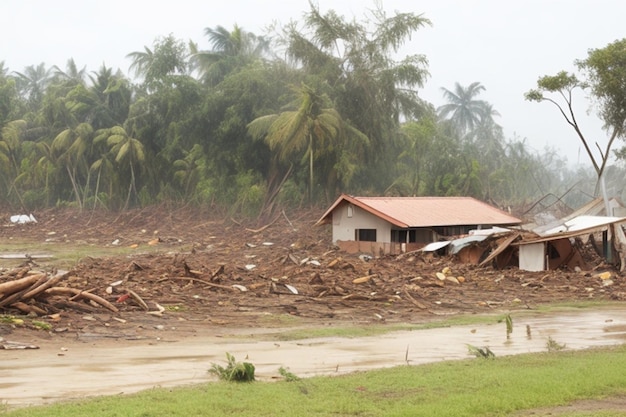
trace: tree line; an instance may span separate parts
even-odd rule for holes
[[[431,21],[421,15],[401,12],[389,17],[380,9],[360,20],[348,20],[331,10],[323,14],[313,3],[301,22],[290,22],[270,36],[259,36],[236,25],[229,30],[221,26],[205,29],[208,50],[170,35],[156,39],[151,46],[129,54],[129,74],[104,66],[90,73],[70,58],[64,69],[39,63],[13,72],[0,61],[0,191],[6,206],[27,210],[55,206],[117,210],[164,202],[211,206],[220,210],[251,215],[268,214],[279,207],[328,204],[341,192],[358,195],[468,195],[503,206],[529,205],[548,194],[564,197],[576,182],[589,181],[589,172],[571,169],[554,150],[531,151],[522,137],[505,138],[493,106],[479,97],[485,88],[480,82],[441,91],[448,103],[438,108],[420,98],[419,91],[429,77],[427,57],[418,54],[397,58],[400,47]]]

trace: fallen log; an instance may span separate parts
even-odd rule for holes
[[[74,296],[79,295],[83,298],[85,298],[114,312],[120,311],[112,304],[101,297],[96,295],[76,289],[67,287],[53,287],[46,290],[45,289],[45,293],[49,295],[69,295]]]
[[[8,305],[12,304],[17,301],[23,300],[24,294],[37,287],[47,280],[47,274],[39,274],[37,275],[33,275],[32,277],[37,279],[33,284],[11,294],[6,297],[0,301],[0,307],[4,307]]]
[[[39,316],[42,316],[48,314],[48,312],[34,305],[27,304],[23,302],[19,301],[10,305],[10,307],[12,307],[17,309],[26,314],[35,314]]]
[[[10,295],[14,293],[22,290],[30,286],[39,280],[43,274],[33,274],[22,278],[6,282],[0,284],[0,299],[2,299],[6,296]]]
[[[44,283],[33,288],[27,292],[22,296],[23,300],[27,300],[33,298],[47,289],[52,287],[58,283],[58,282],[65,277],[65,274],[58,274],[48,279]]]

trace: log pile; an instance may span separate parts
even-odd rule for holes
[[[49,274],[41,271],[34,271],[29,268],[22,268],[9,271],[0,276],[0,311],[9,310],[18,310],[22,313],[39,316],[53,314],[62,310],[71,309],[83,312],[91,312],[99,308],[105,308],[113,312],[118,312],[117,307],[101,297],[86,291],[62,285],[68,274],[64,273]]]

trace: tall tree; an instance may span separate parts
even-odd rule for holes
[[[598,112],[610,137],[610,141],[617,137],[626,139],[626,38],[614,42],[603,48],[591,49],[588,53],[588,57],[584,60],[577,61],[579,68],[584,71],[587,76],[587,82],[598,105]],[[623,148],[618,155],[626,157],[626,150]]]
[[[554,76],[544,76],[539,78],[537,82],[537,88],[529,91],[525,94],[525,98],[530,101],[543,102],[547,102],[556,106],[559,112],[568,124],[573,128],[584,147],[596,173],[599,182],[600,182],[608,160],[611,147],[615,139],[621,131],[622,127],[618,126],[612,128],[609,140],[605,149],[603,150],[598,146],[600,154],[599,159],[593,152],[589,141],[579,126],[574,109],[573,99],[575,90],[580,89],[584,90],[588,87],[587,83],[579,80],[575,75],[562,71]]]
[[[410,119],[424,114],[425,104],[417,95],[417,88],[422,87],[428,75],[426,58],[422,55],[407,56],[400,60],[395,58],[401,47],[420,28],[431,24],[424,16],[411,13],[397,13],[389,18],[379,5],[364,22],[348,21],[331,10],[324,14],[310,1],[310,9],[304,16],[304,28],[300,29],[297,23],[293,22],[285,28],[282,42],[286,44],[288,57],[301,66],[312,77],[327,82],[330,87],[328,93],[340,114],[371,140],[364,161],[370,165],[377,164],[380,173],[388,172],[383,168],[394,161],[385,159],[391,138],[395,136],[403,116]],[[387,177],[381,174],[360,179],[368,184],[385,182]]]
[[[308,159],[309,171],[309,200],[313,202],[314,184],[314,163],[315,153],[320,149],[332,147],[334,143],[350,138],[365,141],[369,140],[365,135],[344,121],[335,108],[326,107],[328,98],[318,93],[307,85],[303,85],[297,90],[299,106],[296,110],[260,117],[251,122],[248,126],[251,136],[258,138],[264,138],[272,150],[276,151],[280,160],[288,160],[305,150],[304,158]]]
[[[123,208],[124,210],[129,206],[130,199],[133,194],[138,198],[137,176],[143,167],[146,160],[143,144],[137,139],[131,135],[125,127],[120,126],[117,126],[99,131],[97,137],[93,140],[96,142],[106,141],[114,160],[118,168],[116,175],[121,179],[128,178],[128,189]]]
[[[198,50],[198,45],[190,44],[194,66],[209,85],[215,86],[224,79],[226,75],[237,68],[241,68],[261,58],[269,52],[270,40],[246,31],[237,25],[234,25],[233,30],[229,31],[221,25],[214,28],[205,28],[205,33],[212,48],[211,50]]]
[[[41,104],[42,99],[46,89],[52,79],[53,71],[51,68],[46,68],[45,63],[41,63],[36,66],[32,65],[25,68],[23,72],[15,72],[18,81],[17,86],[22,95],[27,100],[31,110],[37,110]]]
[[[485,87],[479,82],[473,82],[466,89],[457,82],[453,91],[449,90],[445,88],[441,88],[444,97],[448,102],[437,109],[438,113],[442,118],[451,120],[458,129],[460,134],[464,136],[489,119],[494,115],[493,110],[486,101],[477,99],[477,97],[481,92],[485,91]]]
[[[182,41],[177,39],[171,34],[166,37],[155,39],[153,46],[153,50],[146,46],[143,51],[137,51],[129,53],[126,57],[132,60],[129,70],[133,72],[138,76],[143,77],[145,83],[149,88],[155,83],[164,81],[168,76],[175,75],[186,75],[188,72],[188,48]]]
[[[77,205],[82,209],[84,204],[84,200],[88,193],[89,183],[89,152],[91,148],[94,131],[91,125],[87,123],[81,123],[75,126],[67,128],[57,135],[52,143],[52,149],[56,160],[64,165],[73,189]]]
[[[72,58],[67,61],[65,71],[61,70],[57,65],[53,66],[52,69],[54,73],[54,77],[63,80],[71,82],[75,84],[83,84],[85,81],[87,71],[85,66],[79,70],[73,58]]]

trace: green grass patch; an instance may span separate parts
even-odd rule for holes
[[[3,241],[0,247],[0,255],[5,254],[28,254],[33,256],[42,255],[51,255],[51,258],[40,258],[36,259],[36,263],[42,268],[71,269],[83,259],[88,258],[100,258],[130,255],[141,253],[155,253],[163,250],[163,248],[158,246],[152,246],[145,244],[133,249],[128,245],[115,245],[95,244],[83,242],[39,242],[10,240],[8,241]],[[16,267],[24,263],[24,258],[16,259],[2,259],[3,266],[8,267]]]
[[[30,416],[64,417],[93,415],[104,416],[232,416],[251,417],[285,415],[302,416],[427,416],[431,417],[444,416],[470,417],[475,416],[504,416],[521,411],[566,405],[576,401],[626,395],[626,346],[577,351],[548,352],[498,358],[489,361],[472,359],[417,366],[405,366],[333,377],[320,377],[271,383],[257,382],[242,384],[219,382],[185,388],[167,389],[153,389],[132,395],[106,397],[43,407],[34,407],[6,412],[7,417]],[[608,409],[606,416],[619,415]],[[597,415],[585,412],[571,415]]]
[[[269,339],[284,341],[316,338],[337,337],[349,338],[379,336],[390,332],[423,330],[428,329],[481,324],[496,324],[500,322],[504,319],[504,315],[458,315],[423,323],[406,323],[374,324],[347,326],[325,326],[288,329],[282,332],[269,335]]]

